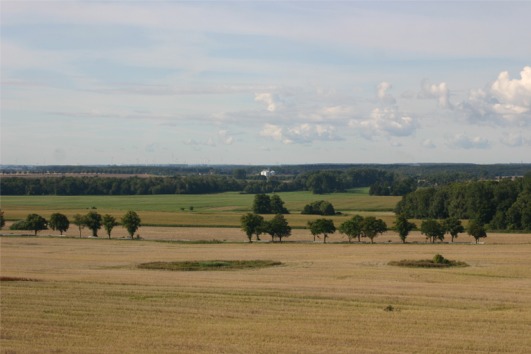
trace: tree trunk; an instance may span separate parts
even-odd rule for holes
[[[326,244],[327,235],[325,233],[324,236],[324,243]]]

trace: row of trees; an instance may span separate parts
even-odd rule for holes
[[[242,230],[246,233],[250,243],[252,240],[253,234],[259,242],[260,240],[260,234],[270,234],[273,243],[277,237],[281,243],[282,242],[282,238],[291,236],[291,230],[292,230],[284,216],[281,214],[277,214],[269,221],[265,220],[261,215],[254,213],[247,213],[240,218]]]
[[[514,180],[490,181],[481,181],[452,184],[435,188],[422,188],[406,195],[402,199],[397,205],[395,212],[410,218],[422,218],[444,219],[450,217],[461,219],[473,219],[483,225],[488,225],[489,229],[502,230],[506,229],[513,230],[531,230],[531,174],[527,174],[524,178]]]
[[[307,222],[307,226],[314,238],[314,242],[322,235],[325,244],[328,237],[337,231],[347,236],[349,244],[355,237],[360,243],[362,237],[369,238],[372,245],[374,238],[388,230],[387,224],[383,220],[371,216],[365,217],[355,214],[353,217],[342,223],[337,229],[332,219],[321,218]],[[283,215],[277,213],[271,221],[265,220],[262,216],[254,213],[247,213],[241,217],[241,228],[246,234],[248,239],[251,243],[254,235],[259,242],[261,234],[270,234],[274,243],[276,236],[282,241],[282,237],[287,237],[291,235],[291,229]],[[448,218],[439,222],[433,219],[423,220],[420,227],[421,233],[434,244],[436,240],[443,241],[446,234],[450,234],[452,243],[459,233],[464,233],[465,229],[460,220],[455,218]],[[404,244],[410,232],[418,227],[403,215],[398,215],[395,220],[395,229]],[[482,238],[487,237],[485,229],[481,223],[471,220],[466,231],[475,239],[476,243]]]
[[[75,225],[79,230],[80,237],[83,229],[87,228],[91,230],[92,236],[98,237],[98,232],[103,226],[110,240],[112,230],[117,226],[121,225],[125,227],[132,240],[135,233],[141,225],[141,220],[137,213],[133,211],[128,211],[121,219],[121,223],[118,222],[114,216],[107,214],[101,215],[95,211],[89,211],[86,215],[76,214],[73,216],[72,223],[64,214],[58,213],[51,214],[49,221],[37,214],[30,214],[24,219],[13,223],[10,228],[12,230],[32,230],[36,236],[38,232],[50,228],[55,231],[59,231],[61,235],[69,229],[71,223]],[[3,221],[3,212],[2,219]]]
[[[259,242],[261,234],[269,234],[272,238],[273,243],[277,237],[281,242],[283,237],[289,237],[291,234],[291,228],[285,218],[282,214],[277,214],[269,221],[264,219],[261,215],[254,213],[247,213],[241,217],[241,227],[251,243],[254,235]],[[368,237],[373,244],[373,240],[377,235],[387,231],[387,226],[383,220],[372,217],[368,217],[364,218],[357,215],[339,226],[339,231],[347,235],[350,242],[353,237]],[[322,218],[308,222],[308,227],[311,233],[314,237],[314,241],[322,235],[325,244],[329,234],[333,234],[336,230],[333,220]]]

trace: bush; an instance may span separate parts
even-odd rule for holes
[[[320,201],[316,201],[306,205],[303,209],[301,213],[303,214],[316,215],[335,215],[336,213],[335,209],[331,203],[327,201],[322,200]]]

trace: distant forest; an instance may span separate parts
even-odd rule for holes
[[[511,176],[522,176],[531,170],[531,164],[508,164],[486,165],[462,164],[431,164],[409,165],[404,164],[376,165],[315,164],[317,165],[293,165],[273,166],[274,176],[267,178],[259,174],[272,166],[214,165],[204,166],[175,165],[149,166],[5,166],[1,167],[0,191],[1,195],[125,195],[158,194],[200,194],[232,191],[244,193],[267,193],[308,190],[316,194],[322,194],[347,191],[352,188],[370,187],[370,195],[389,195],[402,196],[426,187],[436,188],[458,182],[488,180]]]

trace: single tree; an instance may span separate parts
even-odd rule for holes
[[[443,227],[445,231],[445,233],[449,233],[451,236],[451,242],[454,242],[454,239],[458,237],[458,234],[464,232],[465,230],[461,222],[458,218],[453,217],[449,217],[443,221]]]
[[[60,231],[60,235],[61,235],[68,230],[70,223],[67,217],[64,215],[60,213],[53,213],[50,218],[49,225],[51,229],[55,231],[56,230]]]
[[[111,238],[111,233],[114,227],[120,225],[114,217],[108,214],[105,214],[103,217],[102,222],[104,229],[105,229],[109,239]]]
[[[291,234],[291,228],[288,224],[287,220],[285,218],[282,214],[276,214],[271,221],[264,221],[264,231],[273,237],[272,238],[273,243],[276,237],[278,237],[281,243],[283,237],[289,237]]]
[[[122,218],[121,220],[122,224],[127,230],[132,240],[134,235],[134,234],[138,229],[141,225],[141,220],[137,213],[133,211],[128,211]]]
[[[284,202],[278,195],[274,194],[270,199],[271,213],[276,214],[289,214],[289,212],[284,206]]]
[[[268,195],[264,194],[258,194],[254,196],[253,208],[253,212],[257,214],[271,214],[271,199]]]
[[[4,211],[0,210],[0,229],[2,229],[5,225]]]
[[[431,240],[431,243],[434,243],[437,239],[441,241],[445,240],[444,239],[445,230],[442,224],[441,224],[437,221],[433,219],[429,219],[422,221],[420,230],[422,234],[426,235],[427,238]]]
[[[80,239],[81,237],[81,235],[82,229],[86,227],[87,226],[86,223],[85,216],[79,214],[75,214],[73,217],[73,219],[72,223],[78,227],[79,231]]]
[[[409,222],[404,214],[400,214],[396,216],[395,224],[395,228],[399,235],[399,236],[403,243],[406,243],[406,239],[410,231],[417,227],[414,223]]]
[[[385,222],[381,219],[377,219],[371,216],[369,216],[363,219],[362,226],[363,234],[371,240],[371,244],[374,243],[373,240],[377,235],[383,233],[387,231],[387,226]]]
[[[36,236],[38,231],[44,230],[48,229],[48,223],[46,219],[39,215],[35,214],[29,214],[26,219],[25,223],[27,230],[31,230],[35,232],[35,236]]]
[[[334,221],[330,219],[320,218],[322,219],[317,219],[313,221],[308,221],[308,226],[311,232],[314,237],[314,241],[315,241],[315,237],[321,234],[323,234],[323,240],[325,244],[327,239],[328,235],[333,233],[337,230],[333,222]]]
[[[97,237],[97,233],[98,231],[102,226],[102,218],[100,214],[95,211],[90,211],[89,213],[85,215],[85,224],[92,232],[92,236]]]
[[[476,245],[478,243],[480,238],[483,238],[487,237],[486,231],[483,225],[479,222],[475,220],[470,220],[469,225],[468,223],[467,231],[469,235],[475,238]]]
[[[252,236],[256,234],[257,241],[260,241],[259,235],[263,232],[264,226],[264,218],[260,215],[252,213],[248,213],[244,215],[240,218],[242,231],[243,230],[246,234],[250,242],[252,242]]]
[[[359,215],[355,215],[350,219],[342,223],[339,227],[340,232],[347,235],[350,244],[352,238],[357,237],[359,242],[361,241],[361,237],[363,234],[363,222],[364,218]]]

